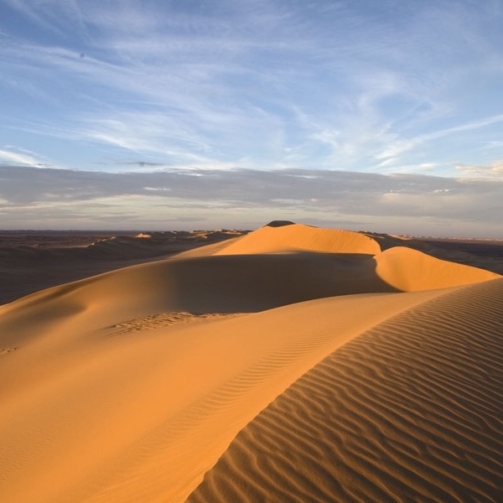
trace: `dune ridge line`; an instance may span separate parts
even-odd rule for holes
[[[188,501],[306,501],[498,501],[503,493],[503,424],[501,413],[503,392],[503,279],[450,290],[444,294],[416,305],[376,325],[331,354],[305,374],[242,430]]]

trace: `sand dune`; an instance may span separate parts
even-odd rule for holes
[[[413,294],[349,296],[313,301],[226,320],[203,322],[120,335],[121,327],[114,326],[88,332],[84,311],[51,328],[4,357],[0,378],[3,383],[1,432],[9,445],[0,463],[5,478],[2,492],[14,501],[157,501],[182,501],[200,481],[204,472],[212,466],[241,428],[299,377],[325,356],[352,337],[400,310],[431,296],[432,292]],[[355,311],[362,308],[367,316],[355,319]],[[22,483],[26,476],[34,482],[29,487]]]
[[[241,431],[214,468],[207,473],[203,483],[189,498],[189,502],[226,501],[338,501],[342,502],[365,501],[501,501],[503,493],[503,425],[501,407],[503,397],[503,279],[453,290],[406,310],[369,330],[329,356],[302,377]]]
[[[488,502],[501,486],[495,452],[499,445],[503,419],[495,409],[503,362],[495,355],[500,349],[503,279],[486,271],[437,260],[414,250],[391,248],[382,252],[375,241],[357,233],[319,229],[293,224],[265,227],[247,235],[186,252],[174,258],[131,267],[41,291],[0,308],[0,495],[8,502],[177,502],[191,497],[194,501],[299,501],[353,501],[399,501],[409,487],[426,500],[437,494],[459,500],[463,477],[467,478],[466,494]]]
[[[298,224],[287,224],[279,227],[267,225],[238,239],[232,244],[217,253],[220,254],[249,254],[294,251],[308,251],[324,253],[357,253],[373,255],[381,251],[378,242],[360,233],[336,229],[324,229]]]
[[[500,275],[477,268],[437,259],[419,251],[403,247],[395,247],[382,252],[375,257],[376,263],[376,274],[389,285],[401,291],[415,291],[464,285],[498,278]]]
[[[187,311],[199,313],[254,312],[312,299],[354,293],[390,292],[395,290],[376,275],[372,257],[357,255],[293,253],[288,255],[216,256],[166,260],[127,268],[36,293],[0,308],[0,328],[6,341],[37,337],[39,333],[56,330],[64,323],[80,319],[86,323],[75,333],[88,332],[138,317],[173,311]]]

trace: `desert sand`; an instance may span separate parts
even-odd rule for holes
[[[156,260],[134,265],[35,292],[0,307],[0,496],[4,502],[238,502],[503,501],[503,278],[495,272],[436,258],[397,238],[285,223],[215,240],[211,244]]]

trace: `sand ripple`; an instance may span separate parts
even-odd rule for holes
[[[503,279],[460,288],[412,308],[373,328],[327,357],[282,394],[238,435],[213,469],[206,474],[204,481],[189,498],[190,502],[227,501],[328,502],[456,501],[501,502],[503,495]]]
[[[150,330],[173,325],[177,325],[207,320],[214,320],[238,316],[241,314],[205,313],[201,314],[181,311],[163,313],[136,318],[113,325],[112,328],[117,330],[112,331],[113,336],[129,333],[140,332],[146,330]]]

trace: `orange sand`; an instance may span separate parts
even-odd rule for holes
[[[503,279],[493,273],[436,259],[413,250],[397,247],[381,252],[377,242],[363,234],[293,225],[266,227],[242,237],[184,253],[170,259],[127,268],[33,294],[0,308],[0,495],[5,502],[115,502],[244,501],[422,501],[496,501],[503,488],[503,414],[499,410],[503,386]]]

